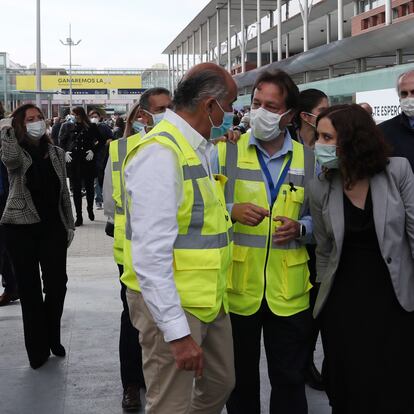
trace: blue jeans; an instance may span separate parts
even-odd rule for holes
[[[103,198],[102,187],[99,183],[98,178],[95,178],[95,202],[98,203],[103,203]]]

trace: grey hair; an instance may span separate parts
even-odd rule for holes
[[[407,75],[414,75],[414,69],[411,69],[407,71],[403,73],[402,73],[398,76],[397,81],[396,89],[398,93],[398,96],[400,93],[399,86],[401,79]]]
[[[219,101],[226,97],[228,93],[228,90],[223,76],[212,70],[204,70],[181,80],[175,90],[173,103],[176,109],[186,110],[192,113],[202,101],[208,98],[213,98]]]

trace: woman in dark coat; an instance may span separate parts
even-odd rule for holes
[[[80,227],[83,223],[82,210],[82,187],[84,186],[86,193],[88,217],[92,222],[94,219],[93,207],[94,195],[94,181],[96,174],[95,154],[103,144],[97,126],[91,123],[85,111],[82,107],[76,107],[72,109],[71,120],[63,124],[59,136],[59,142],[66,154],[66,160],[68,167],[68,173],[71,179],[73,192],[73,196],[76,212],[76,218],[75,225]]]

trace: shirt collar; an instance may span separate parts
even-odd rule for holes
[[[254,136],[252,131],[251,130],[249,141],[249,145],[253,145],[257,147],[267,158],[272,159],[276,159],[286,155],[289,152],[293,152],[293,145],[291,136],[288,130],[289,129],[285,129],[285,133],[284,142],[282,147],[280,150],[270,157],[267,152],[262,146],[260,140],[259,140],[255,137]]]
[[[182,134],[186,139],[190,145],[194,150],[199,150],[205,153],[209,149],[212,144],[210,143],[189,124],[181,117],[171,110],[167,108],[165,115],[163,119],[167,121],[176,127]]]

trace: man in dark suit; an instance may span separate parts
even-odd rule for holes
[[[392,155],[397,156],[404,157],[408,159],[414,171],[414,70],[411,70],[400,75],[397,84],[397,88],[400,99],[401,113],[393,118],[382,123],[379,126],[383,132],[387,141],[392,147],[393,151]]]

